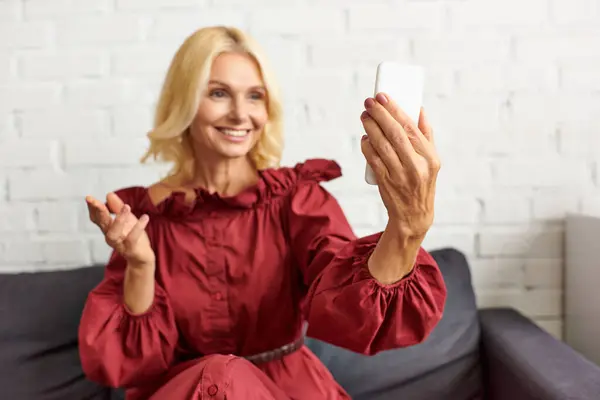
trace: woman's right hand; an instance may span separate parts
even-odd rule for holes
[[[138,219],[131,211],[130,206],[125,204],[114,192],[107,195],[107,205],[90,196],[86,197],[90,220],[100,228],[105,237],[106,243],[122,256],[124,257],[130,267],[135,268],[153,268],[155,263],[155,255],[148,236],[145,230],[150,218],[145,214]],[[116,214],[114,220],[110,213]]]

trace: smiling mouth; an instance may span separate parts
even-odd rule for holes
[[[241,129],[221,128],[216,128],[217,130],[226,135],[232,137],[243,137],[249,134],[251,130],[249,129]]]

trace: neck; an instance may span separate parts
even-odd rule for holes
[[[196,158],[195,163],[194,177],[190,184],[194,187],[202,187],[211,193],[217,193],[223,196],[233,196],[239,193],[248,187],[256,183],[257,179],[257,174],[256,169],[248,157],[242,157],[234,159],[211,160],[204,158]]]

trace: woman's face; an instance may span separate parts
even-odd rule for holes
[[[235,53],[223,53],[216,57],[213,63],[208,85],[205,92],[201,96],[200,105],[190,130],[193,141],[201,154],[209,154],[216,159],[227,159],[243,157],[247,155],[257,142],[268,119],[267,104],[267,94],[258,66],[250,55]]]

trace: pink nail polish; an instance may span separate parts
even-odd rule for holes
[[[378,93],[376,96],[377,101],[381,104],[384,105],[388,103],[388,100],[386,96],[382,93]]]
[[[368,138],[368,136],[367,135],[363,135],[361,138],[361,141],[367,140]]]
[[[370,118],[370,116],[368,112],[367,111],[363,111],[360,118],[362,119],[360,120],[365,120],[369,118]]]
[[[371,98],[367,98],[364,103],[364,105],[366,109],[370,109],[375,103],[375,101]]]

